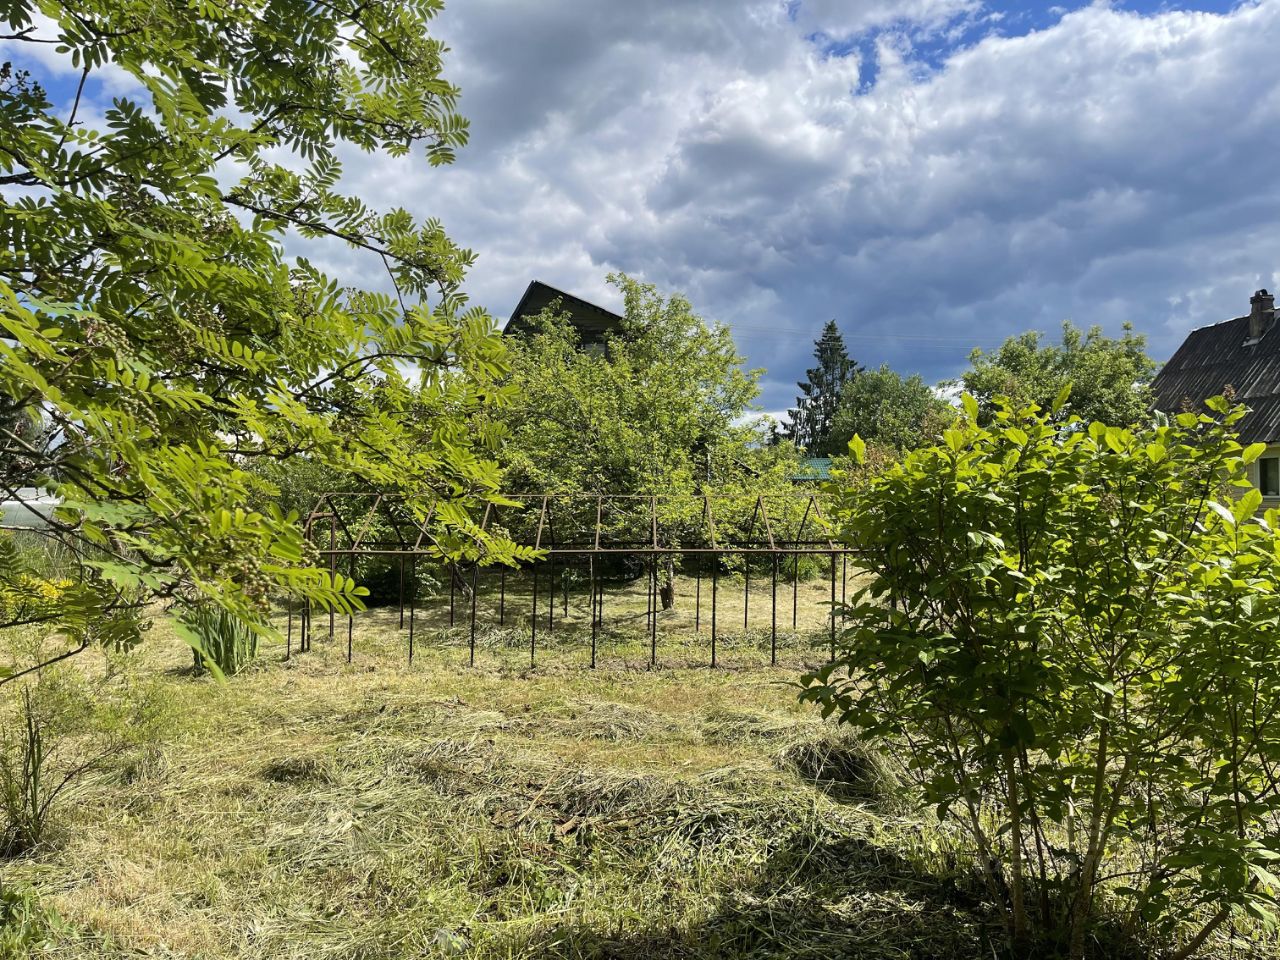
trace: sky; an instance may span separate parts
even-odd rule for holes
[[[1030,4],[970,0],[451,0],[435,25],[450,46],[445,75],[462,88],[461,110],[471,121],[471,141],[451,167],[431,169],[420,159],[349,157],[345,187],[375,206],[403,206],[421,217],[439,217],[450,235],[479,255],[466,286],[472,300],[503,321],[534,278],[616,309],[620,299],[604,278],[618,270],[687,296],[702,316],[729,325],[750,366],[763,368],[761,406],[776,412],[791,404],[823,323],[835,318],[856,361],[938,380],[961,372],[969,352],[1030,328],[1056,334],[1064,319],[1117,332],[1126,320],[1148,337],[1151,355],[1164,360],[1191,328],[1245,314],[1252,291],[1280,283],[1280,0]],[[330,248],[319,260],[343,282],[376,284],[373,269],[352,252]]]

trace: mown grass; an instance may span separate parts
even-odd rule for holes
[[[655,645],[647,610],[647,594],[644,580],[606,582],[602,624],[597,633],[597,666],[614,669],[647,669],[652,662],[663,668],[711,664],[714,626],[716,664],[729,669],[769,665],[776,650],[777,663],[796,670],[827,660],[830,650],[830,580],[823,578],[792,584],[779,580],[775,591],[769,578],[756,575],[746,581],[738,574],[721,577],[714,587],[710,578],[677,577],[677,605],[658,614]],[[553,599],[546,578],[540,579],[535,629],[532,585],[527,577],[501,579],[491,570],[477,582],[475,627],[477,665],[514,669],[539,665],[542,652],[558,653],[546,665],[554,669],[591,663],[591,614],[587,583],[573,580],[567,596],[559,579]],[[399,643],[406,658],[412,620],[415,655],[430,653],[445,663],[461,665],[469,662],[471,638],[471,584],[461,577],[451,603],[447,585],[415,607],[382,606],[357,615],[352,622],[353,661],[367,648]],[[348,617],[332,617],[332,638],[347,647]],[[312,622],[315,637],[329,639],[331,617],[317,613]],[[837,580],[837,597],[857,585],[855,575]]]
[[[668,635],[663,668],[647,669],[647,633],[615,634],[608,667],[585,668],[581,635],[563,629],[530,671],[516,637],[492,630],[474,669],[463,668],[464,638],[439,628],[439,609],[426,614],[415,662],[409,668],[395,609],[365,615],[348,665],[344,631],[286,662],[269,649],[257,665],[224,686],[189,676],[190,657],[160,634],[127,667],[155,678],[175,707],[163,729],[80,789],[61,813],[56,842],[2,867],[5,880],[29,884],[62,919],[45,944],[58,957],[341,958],[818,957],[909,958],[996,956],[999,933],[944,830],[903,805],[890,763],[825,723],[796,700],[796,668],[759,665],[760,637],[743,637],[737,667],[713,670],[676,655],[691,639]],[[826,631],[789,638],[789,658],[819,658]]]

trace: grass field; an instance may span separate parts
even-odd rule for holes
[[[617,628],[599,670],[583,666],[582,630],[560,629],[528,670],[525,633],[487,629],[475,669],[466,669],[463,627],[441,636],[439,608],[418,620],[422,644],[410,668],[395,609],[364,614],[348,665],[343,620],[334,643],[318,636],[312,653],[283,662],[277,649],[224,686],[189,676],[189,655],[158,631],[110,683],[131,682],[161,706],[146,735],[82,785],[63,805],[50,843],[3,866],[4,879],[29,884],[62,919],[39,954],[61,957],[307,958],[740,957],[976,958],[996,956],[988,913],[937,823],[904,807],[892,787],[891,766],[796,702],[797,667],[762,666],[759,631],[727,643],[725,669],[699,666],[701,643],[667,627],[659,669],[647,669],[648,633]],[[808,633],[787,637],[788,659],[819,661],[825,651],[824,612],[814,601]],[[619,625],[644,597],[640,587],[615,603]],[[86,660],[75,669],[96,671],[103,663]]]
[[[597,633],[597,667],[620,669],[711,665],[714,629],[716,665],[730,669],[771,665],[775,651],[777,663],[797,670],[828,660],[830,653],[830,581],[824,578],[792,584],[779,580],[775,599],[769,578],[756,576],[748,584],[737,574],[720,578],[718,583],[681,576],[676,581],[677,601],[673,609],[658,613],[655,647],[649,616],[645,581],[610,582],[605,591],[603,622]],[[496,574],[489,571],[476,592],[476,665],[515,669],[537,665],[543,652],[556,653],[552,662],[562,665],[591,663],[592,632],[589,587],[577,582],[567,594],[558,589],[551,605],[545,579],[540,586],[536,631],[533,627],[533,589],[527,578],[508,577],[500,587]],[[353,662],[358,662],[367,650],[386,651],[398,642],[407,661],[410,620],[414,626],[415,656],[432,656],[438,663],[469,664],[471,635],[469,584],[461,583],[455,588],[451,619],[448,585],[413,611],[384,606],[357,615],[351,622]],[[330,637],[330,616],[317,614],[312,623],[317,644]],[[346,649],[349,618],[333,617],[333,638]],[[854,588],[856,577],[837,580],[837,591]]]

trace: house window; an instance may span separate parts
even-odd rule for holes
[[[1265,497],[1280,497],[1280,457],[1263,457],[1258,460],[1259,470],[1259,490]]]

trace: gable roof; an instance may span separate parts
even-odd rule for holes
[[[1250,316],[1244,316],[1193,330],[1151,383],[1156,409],[1169,413],[1179,413],[1187,400],[1197,409],[1204,400],[1221,393],[1228,384],[1234,389],[1237,400],[1249,407],[1251,412],[1239,423],[1239,435],[1242,442],[1280,442],[1280,323],[1272,319],[1257,342],[1250,341]]]
[[[603,343],[605,334],[621,330],[623,317],[595,304],[534,279],[528,286],[503,330],[504,335],[518,335],[531,329],[530,321],[558,299],[561,304],[561,309],[569,315],[570,321],[578,331],[581,345]]]

